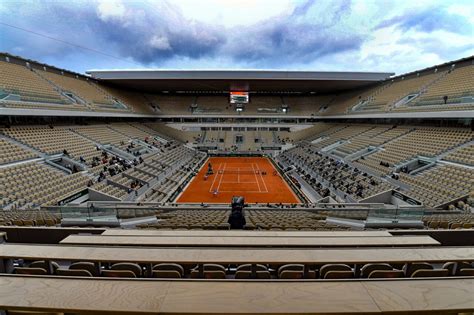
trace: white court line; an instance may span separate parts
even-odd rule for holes
[[[254,176],[256,180],[259,191],[260,192],[262,192],[261,189],[260,185],[258,181],[258,179],[255,172],[256,171],[254,167],[253,162],[251,165],[253,170]]]
[[[266,192],[268,193],[268,189],[265,182],[263,177],[260,171],[259,174],[265,187]]]
[[[224,176],[226,165],[226,163],[224,163],[224,173],[221,175],[218,186],[217,187],[217,192],[219,192],[219,190],[222,180]]]
[[[219,163],[219,167],[217,171],[216,176],[214,178],[209,190],[209,192],[212,192],[212,188],[214,185],[216,179],[219,175],[219,171],[221,167],[222,163]]]

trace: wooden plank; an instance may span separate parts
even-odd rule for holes
[[[189,263],[219,263],[226,264],[235,263],[239,264],[248,263],[273,263],[277,264],[294,263],[320,264],[325,263],[337,263],[360,264],[380,262],[398,263],[413,262],[419,262],[474,261],[474,247],[436,247],[414,248],[376,248],[312,249],[255,249],[249,248],[243,249],[215,248],[145,248],[90,246],[40,245],[24,245],[2,244],[0,248],[0,257],[5,259],[20,258],[32,260],[40,260],[44,259],[51,260],[119,262],[157,263],[162,262]]]
[[[472,296],[473,278],[455,279],[430,279],[416,280],[412,279],[394,280],[350,281],[196,281],[176,281],[69,278],[5,275],[0,277],[0,309],[38,311],[73,312],[104,312],[126,314],[148,313],[163,314],[345,314],[379,314],[391,312],[398,314],[426,312],[472,312],[474,308]]]
[[[439,242],[428,236],[411,236],[389,237],[356,237],[352,238],[344,237],[321,237],[317,238],[305,237],[292,238],[272,237],[208,237],[203,236],[199,237],[168,237],[120,236],[108,236],[70,235],[60,242],[61,244],[90,245],[109,245],[132,246],[177,246],[200,247],[303,247],[349,247],[354,246],[358,247],[377,246],[411,246],[440,245]]]
[[[132,281],[105,281],[97,279],[84,279],[35,277],[1,276],[0,281],[0,309],[23,310],[36,310],[56,312],[69,312],[73,313],[91,311],[117,313],[135,313],[159,311],[169,286],[170,282]]]
[[[388,231],[245,231],[227,230],[229,231],[219,230],[151,230],[129,229],[108,229],[100,235],[107,236],[153,236],[157,237],[161,236],[186,237],[207,236],[222,237],[393,237]]]
[[[471,312],[474,310],[474,299],[473,294],[474,282],[474,278],[469,279],[449,280],[431,280],[435,282],[417,281],[371,281],[362,283],[382,311],[403,314],[410,312],[448,312],[452,313]]]

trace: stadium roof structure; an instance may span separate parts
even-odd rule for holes
[[[159,92],[163,91],[176,92],[214,92],[237,91],[287,93],[313,93],[324,94],[364,87],[386,79],[395,73],[377,72],[328,72],[294,71],[252,70],[90,70],[86,72],[97,80],[117,86],[147,92]]]

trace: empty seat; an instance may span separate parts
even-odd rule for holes
[[[179,271],[175,270],[153,270],[152,273],[152,277],[155,278],[182,278],[182,274]]]
[[[47,269],[33,267],[35,268],[29,267],[16,267],[14,270],[15,273],[18,274],[37,275],[46,275],[48,274],[46,270]]]
[[[56,275],[65,276],[77,276],[88,277],[92,277],[92,275],[89,271],[82,269],[68,269],[58,268],[56,271]]]
[[[369,274],[368,278],[403,278],[405,275],[405,273],[401,270],[374,270]]]
[[[420,269],[416,271],[411,275],[412,278],[429,277],[447,277],[450,275],[450,271],[447,269],[434,269],[432,270]]]
[[[450,275],[458,275],[458,274],[461,269],[468,268],[472,268],[471,264],[467,262],[446,262],[442,267],[442,269],[448,269]]]
[[[323,279],[325,279],[326,273],[332,271],[351,271],[352,273],[352,269],[350,266],[343,264],[325,264],[327,265],[323,265],[320,269],[320,277]]]
[[[418,270],[422,269],[423,270],[432,270],[433,268],[432,264],[420,262],[422,263],[417,263],[405,264],[403,268],[406,277],[411,277],[412,274]]]
[[[48,270],[48,267],[46,262],[42,260],[43,261],[35,261],[29,264],[29,267],[34,268],[41,268],[47,270]],[[56,262],[52,261],[51,262],[51,266],[53,273],[59,268],[59,266]]]
[[[393,267],[391,265],[383,263],[376,263],[372,264],[367,264],[362,267],[360,276],[363,278],[368,278],[371,273],[376,270],[384,270],[388,271],[393,270]]]
[[[130,278],[136,278],[136,274],[132,271],[128,270],[102,270],[101,273],[102,276],[107,277],[111,277]]]
[[[330,271],[325,272],[324,277],[324,279],[347,279],[354,278],[354,272],[352,271],[346,271],[338,270],[340,271],[332,270]]]
[[[238,270],[235,275],[235,279],[270,279],[271,277],[270,272],[268,271],[257,271],[255,272],[255,276],[252,276],[252,272],[250,271]]]
[[[99,276],[99,272],[98,268],[93,264],[95,263],[87,262],[74,262],[76,263],[72,263],[69,267],[70,270],[87,270],[91,275],[95,277]]]
[[[162,263],[153,266],[153,271],[174,271],[178,272],[180,278],[184,276],[184,269],[181,265],[172,263]]]
[[[280,267],[277,272],[278,278],[285,279],[300,279],[304,278],[304,271],[305,265],[301,264],[288,264]],[[308,278],[312,278],[313,279],[317,277],[315,271],[311,270],[309,270],[307,276]]]
[[[224,271],[220,270],[205,270],[203,273],[203,277],[201,278],[210,279],[224,279],[226,278],[226,274]],[[200,278],[198,270],[193,270],[191,273],[191,278]]]
[[[113,270],[119,270],[130,271],[134,273],[136,277],[141,277],[142,273],[142,269],[138,264],[130,263],[115,263],[117,264],[112,265],[110,269]]]

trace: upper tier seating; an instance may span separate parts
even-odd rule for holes
[[[155,95],[147,94],[146,97],[150,102],[159,108],[159,112],[158,113],[170,115],[174,115],[191,114],[190,107],[194,102],[196,97],[195,96],[181,95]]]
[[[395,79],[386,83],[386,86],[377,94],[370,98],[368,102],[359,108],[354,109],[358,111],[386,111],[398,101],[411,94],[417,94],[424,87],[442,76],[442,73],[430,73],[415,77],[405,78],[403,77]]]
[[[414,106],[435,105],[444,105],[444,96],[448,96],[446,103],[447,105],[460,103],[462,102],[461,97],[471,97],[471,103],[474,96],[474,88],[473,84],[474,70],[474,65],[467,65],[469,66],[456,67],[447,74],[441,79],[428,87],[427,91],[421,95],[421,96],[414,100]],[[446,109],[450,106],[444,106]]]
[[[39,77],[36,73],[25,66],[2,61],[0,61],[0,97],[3,91],[9,93],[19,94],[22,101],[58,103],[65,103],[65,101],[51,84]]]
[[[39,74],[49,80],[54,84],[60,87],[64,92],[71,92],[90,105],[92,110],[105,111],[127,110],[129,109],[117,106],[112,97],[99,87],[95,82],[78,77],[76,78],[66,75],[56,74],[58,73],[36,70]]]

